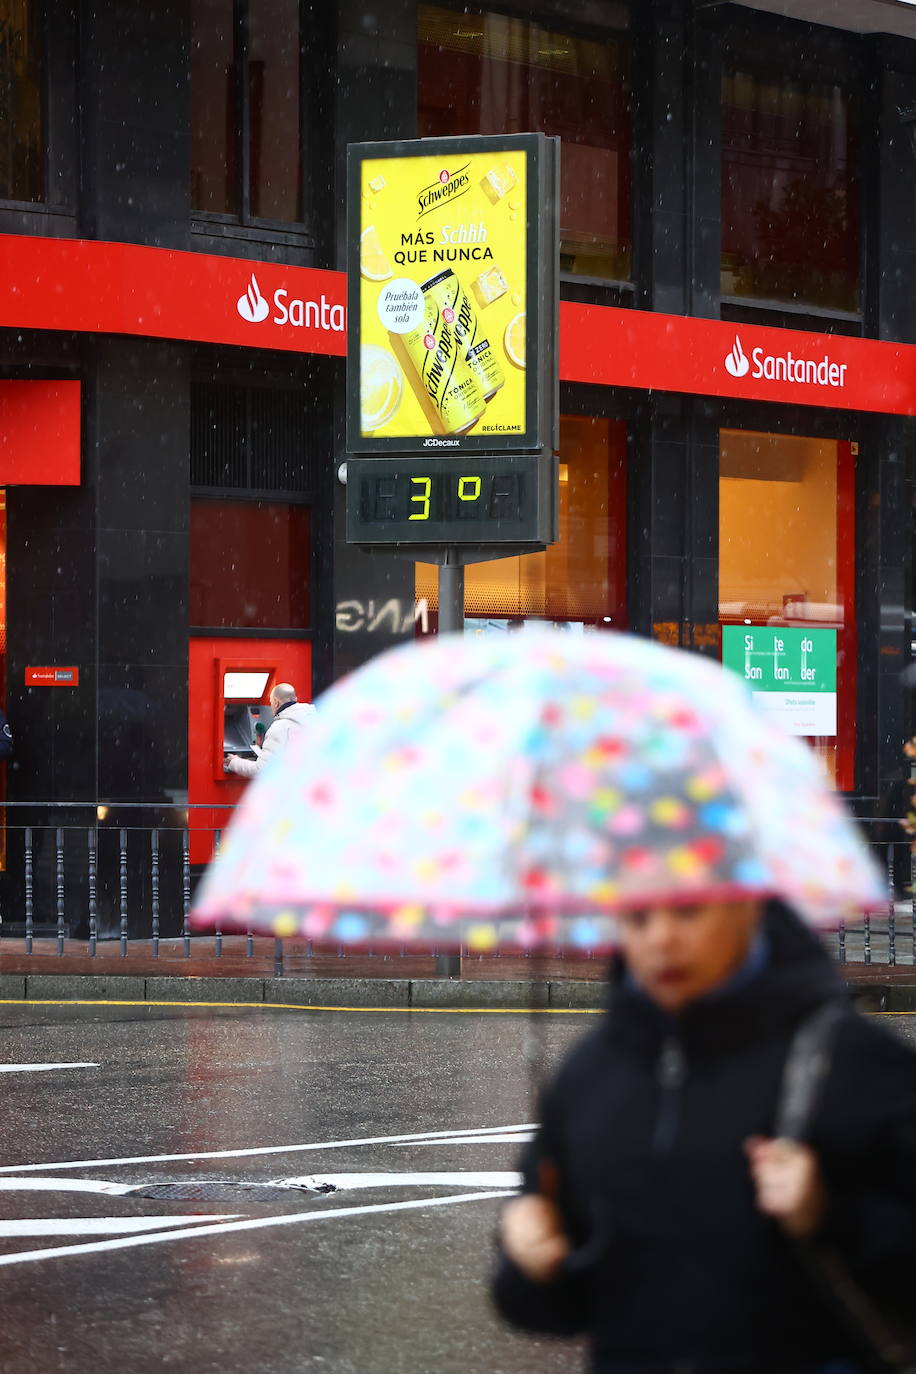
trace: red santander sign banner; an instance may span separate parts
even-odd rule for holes
[[[346,281],[343,273],[118,243],[2,235],[4,271],[0,276],[0,327],[126,334],[341,356],[346,354]],[[560,309],[560,376],[563,381],[909,415],[916,414],[916,346],[613,308],[562,302]]]
[[[561,378],[570,381],[785,403],[911,415],[916,413],[916,346],[766,327],[738,325],[694,318],[565,303],[561,305]]]
[[[345,277],[341,273],[102,241],[47,239],[2,235],[3,271],[0,275],[0,326],[135,335],[344,356],[346,351]]]

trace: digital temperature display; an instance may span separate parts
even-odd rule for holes
[[[540,455],[468,456],[457,458],[349,459],[347,467],[347,542],[362,544],[484,544],[542,544],[554,538],[555,494],[555,462]]]

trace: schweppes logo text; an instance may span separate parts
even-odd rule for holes
[[[451,202],[459,198],[470,189],[471,179],[468,170],[470,163],[454,171],[443,168],[440,172],[436,181],[425,187],[418,193],[418,219],[444,204]]]

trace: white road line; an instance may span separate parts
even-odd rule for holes
[[[19,1192],[23,1191],[46,1192],[60,1192],[102,1194],[113,1196],[121,1196],[128,1195],[141,1185],[116,1183],[98,1180],[44,1177],[31,1178],[0,1178],[0,1192]]]
[[[448,1172],[392,1173],[355,1173],[325,1174],[270,1181],[276,1186],[295,1188],[302,1187],[320,1191],[322,1184],[329,1184],[338,1189],[364,1189],[408,1186],[413,1187],[448,1186],[519,1189],[522,1182],[522,1174],[508,1171],[478,1172],[453,1171]]]
[[[318,1192],[322,1191],[322,1185],[330,1184],[337,1189],[345,1189],[389,1187],[446,1186],[517,1189],[521,1183],[521,1175],[511,1171],[453,1171],[449,1172],[407,1172],[322,1174],[265,1180],[244,1180],[239,1183],[239,1198],[243,1200],[246,1187],[266,1186],[292,1190],[303,1188]],[[31,1192],[79,1193],[121,1197],[135,1195],[141,1190],[161,1184],[200,1184],[204,1179],[152,1179],[137,1183],[115,1183],[104,1180],[29,1176],[0,1178],[0,1193]],[[211,1180],[222,1184],[227,1180]]]
[[[45,1260],[54,1257],[94,1253],[162,1243],[271,1227],[295,1225],[325,1220],[410,1210],[425,1209],[467,1202],[497,1199],[513,1195],[503,1190],[452,1195],[445,1197],[348,1208],[330,1208],[326,1210],[314,1210],[296,1214],[227,1222],[216,1225],[203,1225],[127,1238],[40,1249],[0,1256],[0,1267]]]
[[[100,1067],[99,1063],[74,1061],[63,1063],[34,1063],[12,1064],[0,1064],[0,1073],[41,1072],[58,1070],[92,1068]]]
[[[154,1217],[112,1218],[60,1218],[0,1221],[0,1239],[65,1235],[119,1235],[160,1230],[164,1227],[181,1226],[232,1220],[241,1214],[191,1214],[186,1216],[176,1215],[165,1215]]]
[[[467,1136],[501,1139],[508,1132],[534,1131],[536,1127],[532,1122],[514,1125],[397,1135],[231,1150],[61,1161],[0,1166],[0,1174],[36,1172],[52,1169],[78,1169],[175,1161],[182,1162],[210,1159],[231,1159],[350,1148],[360,1146],[417,1143],[433,1143],[442,1138],[452,1141]]]
[[[460,1137],[454,1136],[443,1139],[430,1140],[424,1143],[433,1146],[449,1146],[471,1144],[494,1143],[503,1143],[522,1144],[534,1139],[534,1131],[507,1134],[479,1135]],[[391,1148],[408,1148],[411,1142],[395,1142]]]

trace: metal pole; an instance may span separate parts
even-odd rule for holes
[[[438,575],[439,633],[463,633],[464,625],[464,566],[456,561],[456,550],[448,549],[445,556],[446,561],[439,566]]]
[[[464,566],[456,561],[456,551],[450,548],[446,553],[444,563],[438,567],[439,634],[450,633],[462,634],[464,630]],[[436,955],[436,973],[438,977],[456,978],[461,976],[461,955]]]

